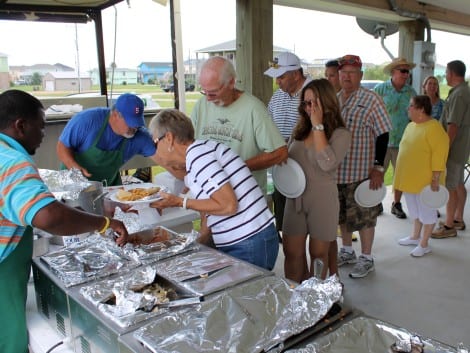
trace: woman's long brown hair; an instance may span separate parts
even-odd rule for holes
[[[334,130],[340,127],[345,127],[344,121],[342,118],[338,99],[337,98],[335,90],[329,81],[323,78],[313,80],[306,85],[302,90],[301,95],[301,103],[298,108],[299,115],[300,115],[297,123],[293,131],[293,138],[297,140],[303,140],[307,138],[312,128],[311,120],[302,103],[305,98],[305,92],[308,90],[312,90],[315,96],[320,98],[320,103],[323,109],[323,124],[326,137],[329,141]]]

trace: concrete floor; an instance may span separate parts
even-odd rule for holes
[[[411,234],[412,224],[410,219],[400,220],[390,213],[392,194],[390,187],[383,204],[385,212],[378,219],[373,250],[375,262],[375,272],[370,273],[365,279],[351,279],[348,275],[353,265],[346,265],[340,268],[340,277],[344,285],[344,299],[346,303],[368,315],[416,333],[424,337],[432,338],[455,347],[462,341],[466,347],[470,346],[470,230],[458,231],[457,238],[431,239],[430,244],[433,252],[417,259],[408,254],[414,248],[410,246],[401,246],[397,244],[398,239]],[[281,248],[274,272],[282,277],[284,257]],[[470,202],[468,199],[464,221],[470,226]],[[360,255],[360,241],[353,243],[356,253]],[[445,216],[445,207],[441,211],[441,221]],[[467,191],[470,187],[470,180],[467,184]],[[338,237],[338,245],[341,246],[341,241]]]

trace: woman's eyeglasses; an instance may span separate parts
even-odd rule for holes
[[[314,102],[311,100],[307,101],[301,101],[301,106],[304,108],[308,107],[312,107],[312,106]]]
[[[165,138],[166,134],[165,132],[164,134],[163,134],[159,137],[155,139],[154,140],[155,147],[157,147],[159,142],[163,139]]]

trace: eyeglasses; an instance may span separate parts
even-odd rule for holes
[[[123,120],[127,127],[127,131],[126,134],[130,136],[131,135],[135,135],[139,129],[139,127],[130,127],[128,126],[126,121],[123,115],[119,112],[116,113],[118,113],[118,117]]]
[[[312,106],[314,102],[311,100],[307,101],[301,101],[301,105],[304,109],[305,108],[308,106],[308,107],[312,107]]]
[[[166,134],[166,132],[159,137],[155,139],[154,140],[155,147],[157,147],[159,142],[163,139],[165,138]]]
[[[216,97],[225,86],[225,84],[223,84],[217,89],[209,91],[205,90],[201,90],[200,93],[208,97]]]
[[[397,69],[400,73],[405,74],[409,74],[410,72],[410,70],[408,69]]]

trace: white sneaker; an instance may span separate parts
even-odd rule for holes
[[[398,240],[398,244],[404,246],[413,245],[415,246],[419,244],[419,239],[411,239],[410,237],[406,237]]]
[[[429,253],[432,251],[430,247],[429,246],[425,248],[424,248],[419,245],[417,247],[410,252],[410,255],[414,257],[421,257],[428,253]]]

